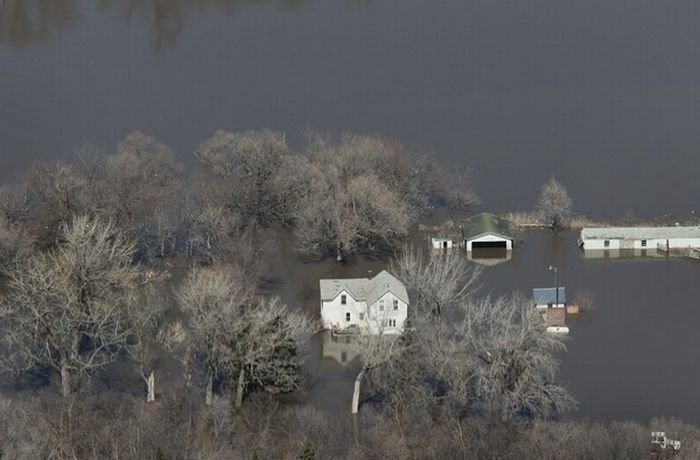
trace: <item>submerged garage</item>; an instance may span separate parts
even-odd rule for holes
[[[513,238],[510,234],[508,222],[490,213],[480,213],[465,220],[462,225],[462,234],[466,250],[470,252],[475,249],[493,249],[512,250],[513,246]]]

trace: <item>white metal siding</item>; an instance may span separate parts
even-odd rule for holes
[[[321,307],[321,315],[324,328],[328,329],[335,328],[344,329],[350,326],[357,326],[373,334],[398,334],[403,332],[404,323],[407,317],[407,304],[390,292],[387,293],[369,307],[369,313],[365,301],[355,301],[347,291],[342,291],[333,301],[323,301]],[[347,295],[347,305],[341,305],[341,295]],[[393,310],[393,300],[398,300],[398,310]],[[384,300],[384,311],[379,310],[380,300]],[[389,320],[395,320],[397,326],[389,326]],[[352,321],[346,321],[346,315],[349,311]],[[360,321],[360,314],[364,314],[364,320]]]
[[[467,240],[466,245],[467,247],[467,251],[472,251],[472,244],[482,242],[506,242],[506,250],[512,250],[512,240],[500,237],[495,235],[487,234],[488,235],[483,235],[475,239]]]
[[[630,249],[652,249],[656,250],[659,244],[666,245],[667,240],[671,249],[697,248],[700,247],[700,238],[670,238],[668,239],[646,239],[647,243],[646,247],[642,247],[642,240],[638,239],[632,240],[627,243]],[[618,249],[622,249],[624,240],[620,239],[609,239],[609,246],[605,246],[605,240],[601,239],[586,239],[583,246],[584,250],[595,250]]]

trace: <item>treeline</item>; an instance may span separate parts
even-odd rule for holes
[[[282,133],[257,131],[240,133],[217,132],[194,152],[201,169],[186,176],[170,148],[141,133],[131,134],[108,153],[84,146],[72,161],[37,165],[19,182],[0,191],[0,262],[4,274],[0,316],[0,365],[8,376],[0,406],[0,458],[104,459],[361,458],[638,458],[648,450],[648,434],[640,424],[597,425],[562,421],[577,403],[555,379],[563,338],[545,333],[541,317],[521,297],[493,298],[478,296],[479,272],[460,257],[427,255],[405,243],[410,226],[440,208],[460,214],[477,202],[466,178],[445,172],[431,157],[386,139],[348,134],[336,138],[312,133],[298,151],[291,152]],[[274,294],[275,280],[270,279],[271,242],[282,232],[292,232],[299,253],[310,261],[366,254],[392,259],[390,270],[407,285],[411,302],[410,323],[404,336],[365,336],[352,341],[362,356],[351,394],[337,396],[348,401],[347,417],[288,401],[282,395],[302,390],[310,382],[303,361],[308,339],[320,330],[316,318],[283,304]],[[695,453],[696,428],[666,420],[663,429],[685,442],[684,453]]]

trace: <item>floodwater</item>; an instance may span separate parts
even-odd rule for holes
[[[439,2],[415,0],[5,0],[0,5],[0,178],[11,177],[38,159],[66,157],[86,140],[108,148],[133,129],[140,129],[173,146],[180,157],[191,165],[194,146],[219,129],[240,130],[264,127],[285,131],[296,142],[307,127],[381,134],[434,149],[439,158],[452,166],[470,165],[485,207],[496,211],[532,208],[542,183],[554,174],[569,188],[579,211],[597,218],[621,217],[628,212],[642,217],[690,212],[700,188],[697,181],[700,107],[700,63],[698,59],[700,3],[696,1],[594,0],[567,2],[555,0],[446,0]]]
[[[700,133],[695,124],[700,117],[699,2],[687,0],[673,2],[606,0],[564,2],[557,0],[446,0],[439,2],[400,0],[6,0],[0,6],[0,180],[9,180],[35,161],[67,157],[86,140],[107,148],[137,128],[172,146],[181,160],[192,167],[192,149],[217,129],[241,130],[265,127],[285,131],[293,144],[307,127],[385,135],[433,149],[440,160],[452,167],[470,166],[485,208],[500,211],[531,208],[541,184],[553,174],[568,187],[578,210],[593,217],[652,216],[693,211],[699,191]],[[700,349],[699,265],[681,260],[584,260],[575,244],[576,234],[527,233],[508,262],[485,268],[483,293],[503,294],[552,284],[548,265],[558,265],[561,281],[572,297],[578,291],[592,291],[599,309],[572,320],[569,350],[562,358],[561,376],[581,403],[578,415],[603,419],[647,418],[667,414],[700,423],[697,354]],[[291,302],[313,311],[317,308],[317,280],[321,277],[361,276],[383,269],[383,262],[299,264],[291,253],[276,269],[282,281],[275,288]],[[319,406],[347,409],[353,372],[316,345],[308,362],[317,380],[307,396]]]
[[[700,263],[683,258],[637,257],[614,259],[586,259],[575,243],[579,235],[572,232],[555,234],[546,230],[523,233],[509,259],[496,265],[491,254],[486,258],[488,265],[483,268],[479,295],[509,295],[516,291],[529,297],[534,287],[554,287],[553,272],[547,269],[551,265],[558,267],[559,285],[565,287],[568,301],[575,301],[582,293],[590,293],[594,300],[594,310],[568,316],[567,324],[572,331],[567,342],[568,351],[562,354],[559,381],[567,386],[581,404],[574,416],[602,420],[632,420],[645,421],[658,416],[673,416],[689,422],[700,423],[700,393],[696,390],[700,377],[700,367],[695,364],[700,346],[698,298],[700,300]],[[329,259],[320,263],[302,263],[285,241],[275,269],[286,279],[275,289],[287,302],[318,317],[319,311],[318,278],[365,277],[377,273],[387,265],[381,261],[354,260],[345,265]],[[353,381],[358,363],[352,347],[320,337],[312,344],[307,366],[315,378],[312,388],[300,398],[326,410],[349,411]]]

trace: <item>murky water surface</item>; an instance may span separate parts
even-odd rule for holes
[[[681,258],[586,259],[576,245],[577,233],[564,233],[557,236],[547,232],[529,232],[522,235],[509,261],[485,267],[482,274],[480,295],[507,295],[516,290],[530,297],[533,287],[550,287],[554,285],[553,273],[547,269],[551,265],[558,266],[560,286],[566,287],[567,299],[576,301],[581,293],[591,293],[596,309],[567,317],[567,323],[571,330],[567,353],[562,354],[559,378],[573,393],[581,404],[576,416],[611,420],[634,419],[644,421],[656,416],[673,416],[700,424],[698,383],[700,379],[700,367],[695,365],[700,348],[700,337],[698,333],[700,288],[700,264]],[[352,347],[339,342],[324,342],[319,338],[313,345],[308,364],[317,381],[305,398],[323,409],[348,411],[356,363]],[[288,274],[288,278],[278,289],[288,303],[302,307],[314,316],[319,314],[318,278],[364,277],[383,268],[383,262],[356,261],[347,265],[329,261],[314,265],[301,264],[291,252],[281,255],[277,270]]]
[[[192,148],[219,128],[238,130],[265,127],[286,131],[292,141],[307,127],[383,134],[432,148],[445,163],[472,166],[476,185],[487,207],[494,210],[529,209],[535,201],[540,185],[553,174],[568,186],[581,212],[601,218],[617,217],[629,212],[643,216],[688,212],[696,206],[700,108],[699,2],[686,0],[672,2],[612,0],[565,2],[554,0],[446,0],[439,3],[422,0],[9,0],[0,3],[0,177],[8,178],[35,160],[65,156],[87,139],[108,148],[133,129],[141,129],[170,144],[190,165]]]
[[[567,2],[556,0],[447,0],[439,2],[412,0],[10,0],[0,3],[0,180],[9,180],[36,160],[66,157],[86,139],[108,148],[131,130],[141,129],[172,145],[181,159],[192,167],[192,148],[219,128],[238,130],[265,127],[285,131],[294,143],[306,127],[382,134],[434,148],[440,160],[454,166],[470,165],[485,207],[494,211],[531,208],[541,183],[554,174],[567,186],[580,211],[598,218],[620,217],[628,212],[643,216],[688,212],[697,205],[700,134],[700,63],[698,59],[700,2],[684,0],[674,2],[606,0]],[[581,402],[580,415],[616,419],[672,415],[700,423],[700,366],[695,365],[700,351],[699,265],[679,260],[583,260],[570,233],[553,239],[546,233],[527,233],[510,261],[485,269],[483,291],[499,294],[551,285],[550,263],[560,267],[561,281],[573,296],[579,289],[594,293],[598,309],[571,321],[572,337],[560,374]],[[317,313],[317,278],[365,275],[383,268],[383,262],[301,265],[290,252],[276,269],[283,282],[277,288],[290,301]],[[346,410],[352,375],[347,366],[315,347],[308,364],[319,380],[307,396],[320,406]]]

